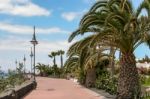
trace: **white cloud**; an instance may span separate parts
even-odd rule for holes
[[[62,14],[62,18],[63,18],[68,21],[72,21],[77,18],[80,14],[79,12],[65,12],[63,13]]]
[[[90,4],[90,5],[96,1],[100,1],[98,0],[83,0],[84,3],[89,4]]]
[[[0,41],[0,50],[3,51],[8,51],[15,50],[20,51],[20,50],[24,51],[25,49],[25,47],[30,46],[26,40],[22,38],[18,38],[12,37],[8,39],[5,39],[4,41],[4,39]],[[11,45],[11,46],[10,47],[10,45]]]
[[[25,17],[36,16],[49,16],[51,13],[51,11],[48,11],[48,10],[37,5],[33,3],[29,0],[1,0],[0,3],[0,13],[12,15],[25,16]]]
[[[44,41],[40,41],[38,46],[37,47],[37,51],[40,53],[45,52],[49,53],[51,51],[56,51],[61,49],[66,51],[68,48],[70,44],[66,41],[50,41],[52,42]]]
[[[83,11],[77,12],[63,12],[61,15],[62,18],[68,21],[72,21],[78,18],[82,18],[80,17],[83,16],[87,11],[85,8]]]
[[[5,39],[1,39],[0,42],[0,51],[10,51],[14,50],[19,51],[30,51],[30,47],[32,46],[30,42],[30,39],[26,38],[22,38],[13,36],[9,36],[9,37]],[[61,49],[66,51],[72,43],[76,42],[75,41],[71,43],[69,43],[65,40],[56,41],[40,40],[39,39],[39,44],[36,46],[38,54],[39,53],[45,53],[45,52],[47,53],[51,51],[56,51]]]
[[[6,23],[0,22],[0,29],[1,31],[5,31],[13,34],[28,34],[26,35],[31,34],[33,33],[33,27],[29,26],[22,25],[18,25]],[[66,34],[70,32],[65,30],[58,28],[60,27],[53,27],[49,28],[36,28],[36,33],[43,34],[50,34],[59,33]]]
[[[15,67],[15,60],[17,60],[21,62],[22,62],[24,54],[25,54],[25,55],[27,59],[26,66],[27,64],[27,69],[30,70],[30,47],[32,46],[29,41],[29,39],[21,38],[13,36],[10,37],[5,39],[6,40],[1,39],[0,42],[0,55],[1,53],[0,59],[0,63],[3,69],[6,70],[9,68],[14,69]],[[51,51],[56,51],[61,49],[65,51],[67,51],[67,49],[68,49],[70,45],[71,44],[64,40],[56,41],[47,41],[42,40],[38,42],[40,43],[36,46],[36,63],[41,62],[39,63],[49,64],[50,62],[51,66],[53,64],[52,59],[49,58],[48,55]],[[60,64],[60,59],[61,58],[57,57],[57,64]]]

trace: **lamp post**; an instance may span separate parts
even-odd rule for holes
[[[26,70],[25,65],[26,59],[25,54],[23,59],[24,63],[24,75],[25,73],[25,68]]]
[[[34,31],[32,40],[30,41],[32,45],[33,43],[33,47],[34,55],[33,53],[34,57],[34,64],[33,62],[34,70],[34,82],[36,80],[35,77],[35,47],[38,43],[37,39],[36,41],[35,30],[35,25],[34,27]]]
[[[17,62],[18,64],[17,59],[15,62],[16,66],[16,71],[17,69]]]
[[[31,61],[31,78],[32,76],[32,68],[33,70],[32,63],[32,59],[33,55],[32,48],[31,46],[31,55],[30,53]]]

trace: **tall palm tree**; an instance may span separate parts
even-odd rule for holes
[[[54,76],[56,76],[56,73],[58,68],[57,67],[56,60],[56,56],[60,55],[59,54],[57,51],[53,52],[55,51],[51,52],[48,56],[51,58],[53,58],[53,60],[54,66],[53,64],[54,72]]]
[[[53,58],[54,67],[56,64],[56,57],[58,53],[56,52],[52,52],[48,55],[50,58]]]
[[[103,43],[105,45],[112,46],[117,48],[120,49],[121,53],[121,57],[120,61],[121,65],[120,69],[120,73],[118,81],[118,90],[117,99],[135,99],[133,98],[139,99],[141,91],[140,86],[139,80],[139,76],[137,71],[135,57],[134,52],[137,47],[143,43],[146,43],[149,47],[150,45],[150,32],[149,34],[150,26],[150,1],[148,0],[144,0],[137,10],[133,8],[132,4],[130,0],[100,0],[93,5],[88,13],[81,19],[80,26],[78,30],[72,34],[69,40],[71,41],[74,37],[80,34],[85,34],[90,28],[94,28],[93,31],[95,32],[95,36],[90,42],[91,46],[96,43],[99,42]],[[141,12],[143,8],[146,9],[147,13],[148,13],[147,16],[141,16]]]
[[[59,50],[58,53],[59,56],[60,54],[61,65],[61,69],[63,66],[63,55],[66,53],[62,50]]]

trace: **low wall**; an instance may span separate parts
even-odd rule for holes
[[[26,95],[31,91],[36,88],[37,84],[34,80],[33,82],[29,82],[20,86],[17,87],[12,90],[7,92],[0,95],[0,99],[20,99],[24,96]]]

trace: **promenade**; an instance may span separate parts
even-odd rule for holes
[[[28,95],[23,98],[25,99],[107,99],[102,96],[92,91],[77,84],[77,83],[70,80],[60,79],[47,78],[43,77],[40,77],[36,78],[38,84],[36,90],[34,90],[28,94]]]

